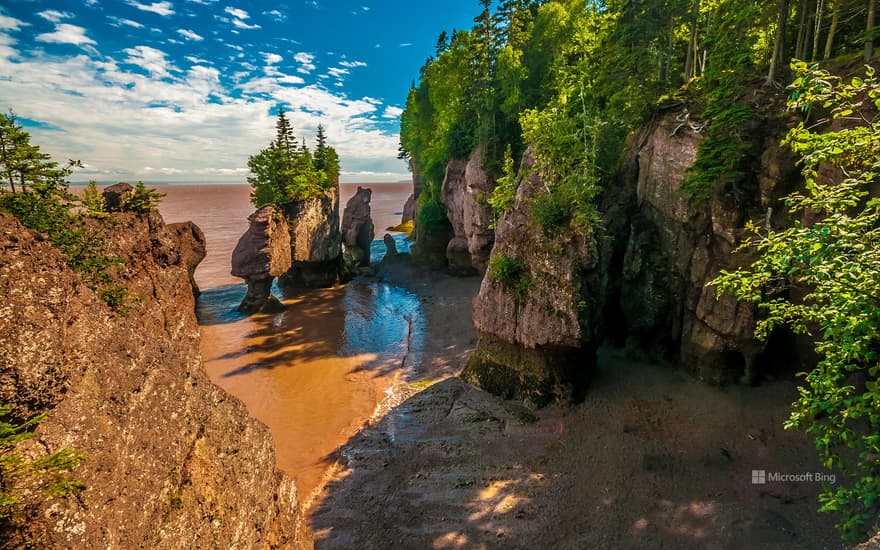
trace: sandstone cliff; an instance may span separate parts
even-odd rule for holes
[[[531,148],[524,156],[515,206],[499,220],[492,257],[505,256],[521,262],[532,286],[517,298],[488,272],[474,305],[474,321],[483,338],[463,374],[468,380],[492,391],[536,402],[568,398],[589,372],[594,349],[604,339],[652,359],[677,363],[700,379],[711,383],[754,382],[775,362],[791,364],[809,360],[809,345],[784,333],[776,334],[767,345],[754,341],[755,307],[726,296],[716,300],[715,289],[707,285],[724,269],[731,270],[751,262],[750,254],[732,254],[742,240],[749,219],[778,228],[791,223],[781,198],[796,189],[801,182],[792,158],[778,144],[785,132],[785,120],[756,118],[743,132],[751,137],[752,174],[737,185],[719,186],[704,204],[693,200],[681,190],[703,135],[681,121],[684,114],[675,109],[662,112],[652,125],[630,140],[628,158],[617,182],[607,185],[599,201],[603,224],[593,236],[571,227],[548,238],[530,217],[530,202],[544,187],[529,170],[534,162]],[[556,364],[560,348],[581,354],[568,368],[547,369],[547,364]],[[558,376],[571,377],[564,384]]]
[[[294,484],[275,468],[274,447],[267,428],[249,417],[243,404],[210,383],[201,365],[193,298],[186,267],[174,236],[155,211],[145,215],[117,214],[118,223],[107,233],[111,252],[128,262],[118,277],[136,299],[127,313],[114,313],[68,269],[59,253],[40,236],[32,234],[9,215],[0,216],[0,402],[10,403],[19,420],[48,409],[49,419],[40,424],[34,444],[38,449],[56,449],[67,444],[87,457],[72,473],[86,487],[79,495],[42,503],[29,527],[50,548],[243,548],[284,547],[305,542]]]
[[[286,204],[282,209],[289,222],[291,239],[291,252],[292,266],[288,272],[279,279],[282,286],[291,287],[303,286],[308,287],[319,287],[334,285],[343,274],[343,268],[340,226],[339,189],[338,183],[319,196]]]
[[[341,229],[346,261],[354,267],[370,266],[371,244],[375,235],[371,214],[370,202],[372,191],[368,188],[363,188],[359,186],[355,194],[349,201],[344,210]]]
[[[580,398],[594,366],[594,354],[601,337],[601,315],[604,303],[601,252],[594,235],[578,229],[547,234],[534,220],[531,214],[531,205],[536,196],[546,193],[546,184],[533,168],[535,164],[534,150],[530,148],[524,155],[520,172],[527,175],[518,186],[515,206],[503,215],[497,225],[491,262],[507,262],[517,267],[512,280],[502,280],[492,267],[483,280],[479,293],[474,300],[474,324],[480,335],[479,346],[462,373],[466,380],[492,392],[540,406],[553,400],[570,401]]]

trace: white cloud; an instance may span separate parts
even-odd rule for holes
[[[41,42],[65,44],[80,45],[93,45],[97,43],[85,35],[85,28],[69,24],[59,24],[55,26],[55,31],[51,33],[44,33],[37,36],[36,40]]]
[[[0,30],[7,30],[16,31],[20,29],[25,26],[29,26],[30,24],[18,19],[4,14],[0,8]]]
[[[175,68],[167,60],[164,52],[148,46],[140,45],[133,48],[128,48],[123,50],[129,57],[122,62],[138,66],[148,71],[151,76],[160,78],[171,76],[169,70]]]
[[[98,4],[98,0],[85,0],[85,2],[86,6],[91,7],[93,7]]]
[[[406,42],[408,43],[402,43],[398,46],[403,47],[409,47],[413,45],[413,43],[412,43]]]
[[[135,28],[141,28],[145,27],[139,22],[124,18],[121,18],[114,16],[108,16],[108,18],[111,22],[110,24],[116,27],[127,26]]]
[[[166,53],[147,45],[128,48],[118,60],[102,56],[50,54],[42,50],[17,52],[13,38],[0,34],[0,96],[23,117],[38,118],[52,125],[56,130],[33,128],[33,139],[57,159],[80,158],[90,167],[75,174],[74,179],[125,180],[232,181],[244,183],[246,158],[272,139],[274,132],[274,111],[279,104],[284,105],[298,134],[311,139],[319,122],[324,125],[330,142],[340,154],[344,179],[395,181],[407,177],[404,164],[396,159],[399,137],[389,130],[386,116],[396,112],[373,98],[354,99],[316,84],[307,85],[301,77],[279,71],[268,77],[251,64],[249,70],[231,74],[229,69],[221,71],[193,55],[186,58],[189,68],[182,70],[174,66]]]
[[[267,65],[274,65],[280,63],[284,58],[280,55],[275,53],[263,53],[265,61]]]
[[[277,22],[282,22],[287,20],[287,16],[278,9],[273,9],[275,10],[261,12],[265,15],[272,17],[273,20]]]
[[[227,6],[224,10],[224,12],[230,15],[234,18],[242,20],[245,20],[249,18],[248,12],[244,10]]]
[[[399,117],[403,113],[403,109],[395,106],[387,106],[382,116],[382,118],[390,119],[394,119]]]
[[[366,67],[367,63],[360,61],[342,61],[338,64],[343,67],[349,68]]]
[[[188,40],[193,41],[202,41],[204,38],[193,31],[186,29],[178,29],[177,32],[182,36]]]
[[[140,10],[154,13],[163,16],[173,15],[175,12],[173,9],[173,4],[168,1],[161,1],[148,4],[139,2],[136,0],[127,0],[128,4]]]
[[[351,72],[347,69],[338,67],[332,67],[328,69],[328,73],[332,76],[337,78],[341,78],[345,75],[349,74]]]
[[[259,29],[262,27],[257,24],[249,24],[242,20],[238,19],[232,19],[232,23],[236,28],[243,29]]]
[[[72,18],[74,15],[68,12],[63,12],[56,10],[45,10],[37,13],[38,16],[49,21],[53,23],[58,23],[62,20]]]
[[[309,74],[316,69],[316,65],[314,64],[315,56],[306,52],[299,52],[294,55],[294,60],[301,65],[297,68],[297,72],[301,74]]]

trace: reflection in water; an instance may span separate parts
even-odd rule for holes
[[[251,413],[270,427],[276,443],[278,465],[296,480],[298,488],[306,498],[317,487],[337,448],[359,429],[364,421],[383,413],[399,401],[399,387],[414,370],[423,344],[424,316],[417,296],[405,290],[382,283],[354,281],[345,287],[306,291],[288,296],[284,301],[287,311],[274,315],[245,317],[235,310],[244,294],[245,285],[229,285],[204,291],[198,301],[198,315],[203,327],[202,351],[209,374],[217,384],[244,401]]]

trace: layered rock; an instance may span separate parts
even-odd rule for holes
[[[278,279],[283,287],[322,287],[331,286],[339,281],[344,273],[341,242],[339,206],[339,189],[337,184],[318,196],[286,204],[282,210],[289,223],[292,267]]]
[[[194,274],[197,267],[207,255],[206,240],[205,236],[201,229],[192,222],[182,222],[180,223],[168,224],[168,230],[174,235],[181,257],[181,261],[187,270],[191,287],[195,296],[200,296],[200,290],[195,280]]]
[[[0,214],[0,332],[0,402],[12,404],[14,418],[24,419],[48,409],[49,418],[40,424],[35,439],[24,444],[29,452],[41,453],[67,445],[87,457],[71,474],[86,487],[78,495],[38,502],[28,527],[32,539],[52,548],[232,548],[287,547],[303,543],[304,532],[293,483],[276,469],[272,439],[266,427],[249,417],[243,404],[211,384],[201,364],[193,296],[183,254],[156,211],[144,215],[118,214],[116,225],[106,231],[110,253],[126,260],[117,280],[129,290],[128,312],[113,312],[69,270],[58,251],[10,217]]]
[[[712,383],[749,382],[756,377],[756,364],[765,346],[754,340],[755,306],[724,295],[717,299],[715,289],[708,284],[723,270],[732,270],[751,263],[753,255],[733,253],[744,235],[746,222],[751,219],[775,226],[786,225],[785,208],[780,199],[797,185],[795,165],[786,152],[778,146],[779,134],[756,128],[744,132],[754,138],[753,154],[757,169],[753,177],[736,187],[718,187],[707,204],[696,204],[680,189],[689,168],[693,164],[701,136],[686,125],[682,126],[673,113],[667,113],[651,131],[638,154],[638,175],[636,181],[635,212],[631,219],[627,235],[615,235],[626,244],[621,269],[621,295],[619,299],[625,319],[629,349],[642,351],[651,356],[665,356],[677,361],[698,378]]]
[[[128,197],[134,192],[134,187],[126,182],[121,182],[107,187],[102,192],[104,203],[104,207],[107,212],[121,212]]]
[[[467,162],[453,160],[448,164],[446,174],[441,189],[441,199],[447,210],[447,216],[453,228],[453,236],[447,246],[447,258],[450,271],[457,274],[485,273],[495,236],[493,231],[490,227],[493,221],[493,211],[487,200],[495,185],[494,181],[483,169],[484,159],[483,149],[479,147],[473,152]]]
[[[247,284],[247,293],[238,309],[243,313],[272,312],[282,310],[282,305],[271,293],[271,288],[274,278],[286,274],[292,265],[290,233],[287,222],[279,215],[272,206],[264,206],[248,217],[249,227],[239,240],[233,252],[231,274],[244,279]]]
[[[461,375],[471,383],[507,398],[521,399],[532,405],[541,406],[553,401],[576,401],[581,397],[594,366],[596,348],[601,337],[604,288],[602,255],[594,236],[580,228],[546,234],[531,216],[531,205],[535,197],[546,192],[546,186],[537,173],[531,170],[535,163],[534,149],[529,149],[524,156],[520,173],[529,175],[519,184],[514,207],[503,215],[498,224],[489,270],[474,301],[474,323],[481,336],[478,346]]]
[[[372,221],[370,203],[372,190],[359,186],[354,196],[348,201],[343,214],[341,230],[346,262],[355,267],[364,267],[370,265],[370,249],[374,236],[374,226]]]

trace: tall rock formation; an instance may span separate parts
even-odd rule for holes
[[[201,292],[195,280],[195,271],[197,267],[207,255],[207,244],[205,236],[201,229],[192,222],[182,222],[167,225],[168,229],[174,235],[177,242],[181,257],[182,264],[186,267],[191,285],[194,295],[198,297]]]
[[[272,206],[264,206],[248,217],[249,227],[239,240],[233,252],[231,274],[244,279],[247,284],[247,294],[238,308],[242,313],[272,312],[282,310],[282,305],[271,293],[271,287],[275,277],[285,274],[292,266],[291,255],[290,234],[287,222],[280,216]]]
[[[447,211],[447,216],[453,228],[453,236],[447,246],[447,259],[450,272],[457,274],[485,273],[495,237],[494,232],[490,227],[493,221],[493,211],[487,200],[495,186],[495,182],[486,172],[483,167],[485,161],[482,147],[477,147],[466,162],[453,160],[448,164],[446,175],[441,188],[441,199]]]
[[[532,218],[531,205],[535,197],[546,192],[546,185],[532,168],[535,163],[534,150],[530,148],[524,156],[520,173],[529,175],[519,184],[514,207],[499,219],[490,265],[474,303],[474,324],[481,336],[477,349],[468,362],[461,376],[468,382],[505,397],[523,400],[534,406],[543,406],[553,401],[570,402],[581,398],[594,366],[595,350],[601,338],[604,288],[602,255],[595,236],[579,228],[547,234]]]
[[[283,287],[321,287],[332,286],[344,276],[344,268],[342,256],[339,207],[339,188],[337,184],[318,196],[289,203],[283,206],[283,212],[289,223],[292,267],[278,280]]]
[[[275,468],[274,446],[267,428],[249,416],[242,403],[211,384],[201,364],[193,295],[186,267],[175,239],[156,211],[141,215],[120,212],[113,227],[105,230],[110,253],[126,260],[117,277],[133,299],[125,313],[111,311],[66,265],[59,252],[42,237],[34,235],[8,215],[0,215],[0,402],[12,405],[14,418],[25,419],[46,410],[49,418],[39,425],[35,439],[21,444],[37,454],[69,445],[87,457],[71,474],[86,487],[77,495],[38,503],[27,529],[43,547],[57,548],[280,548],[303,544],[306,538],[293,483]]]
[[[370,203],[372,190],[368,188],[363,188],[359,186],[355,194],[346,205],[343,215],[341,228],[346,262],[355,267],[365,267],[370,265],[370,250],[374,235],[374,227],[371,217],[371,210]]]
[[[751,220],[777,227],[789,225],[781,198],[795,189],[799,180],[793,160],[778,144],[785,130],[766,120],[743,129],[744,135],[751,135],[754,173],[738,186],[719,186],[706,204],[697,204],[680,189],[697,154],[697,147],[702,136],[678,121],[677,112],[665,113],[651,130],[638,153],[637,178],[625,184],[635,185],[634,212],[626,234],[613,235],[620,244],[625,244],[620,272],[621,282],[619,303],[624,316],[629,348],[672,359],[699,378],[711,383],[750,382],[757,376],[757,363],[765,347],[753,338],[756,310],[754,304],[739,302],[727,294],[717,299],[715,289],[708,285],[722,270],[732,270],[750,264],[754,257],[745,253],[733,254],[745,234],[745,223]]]

